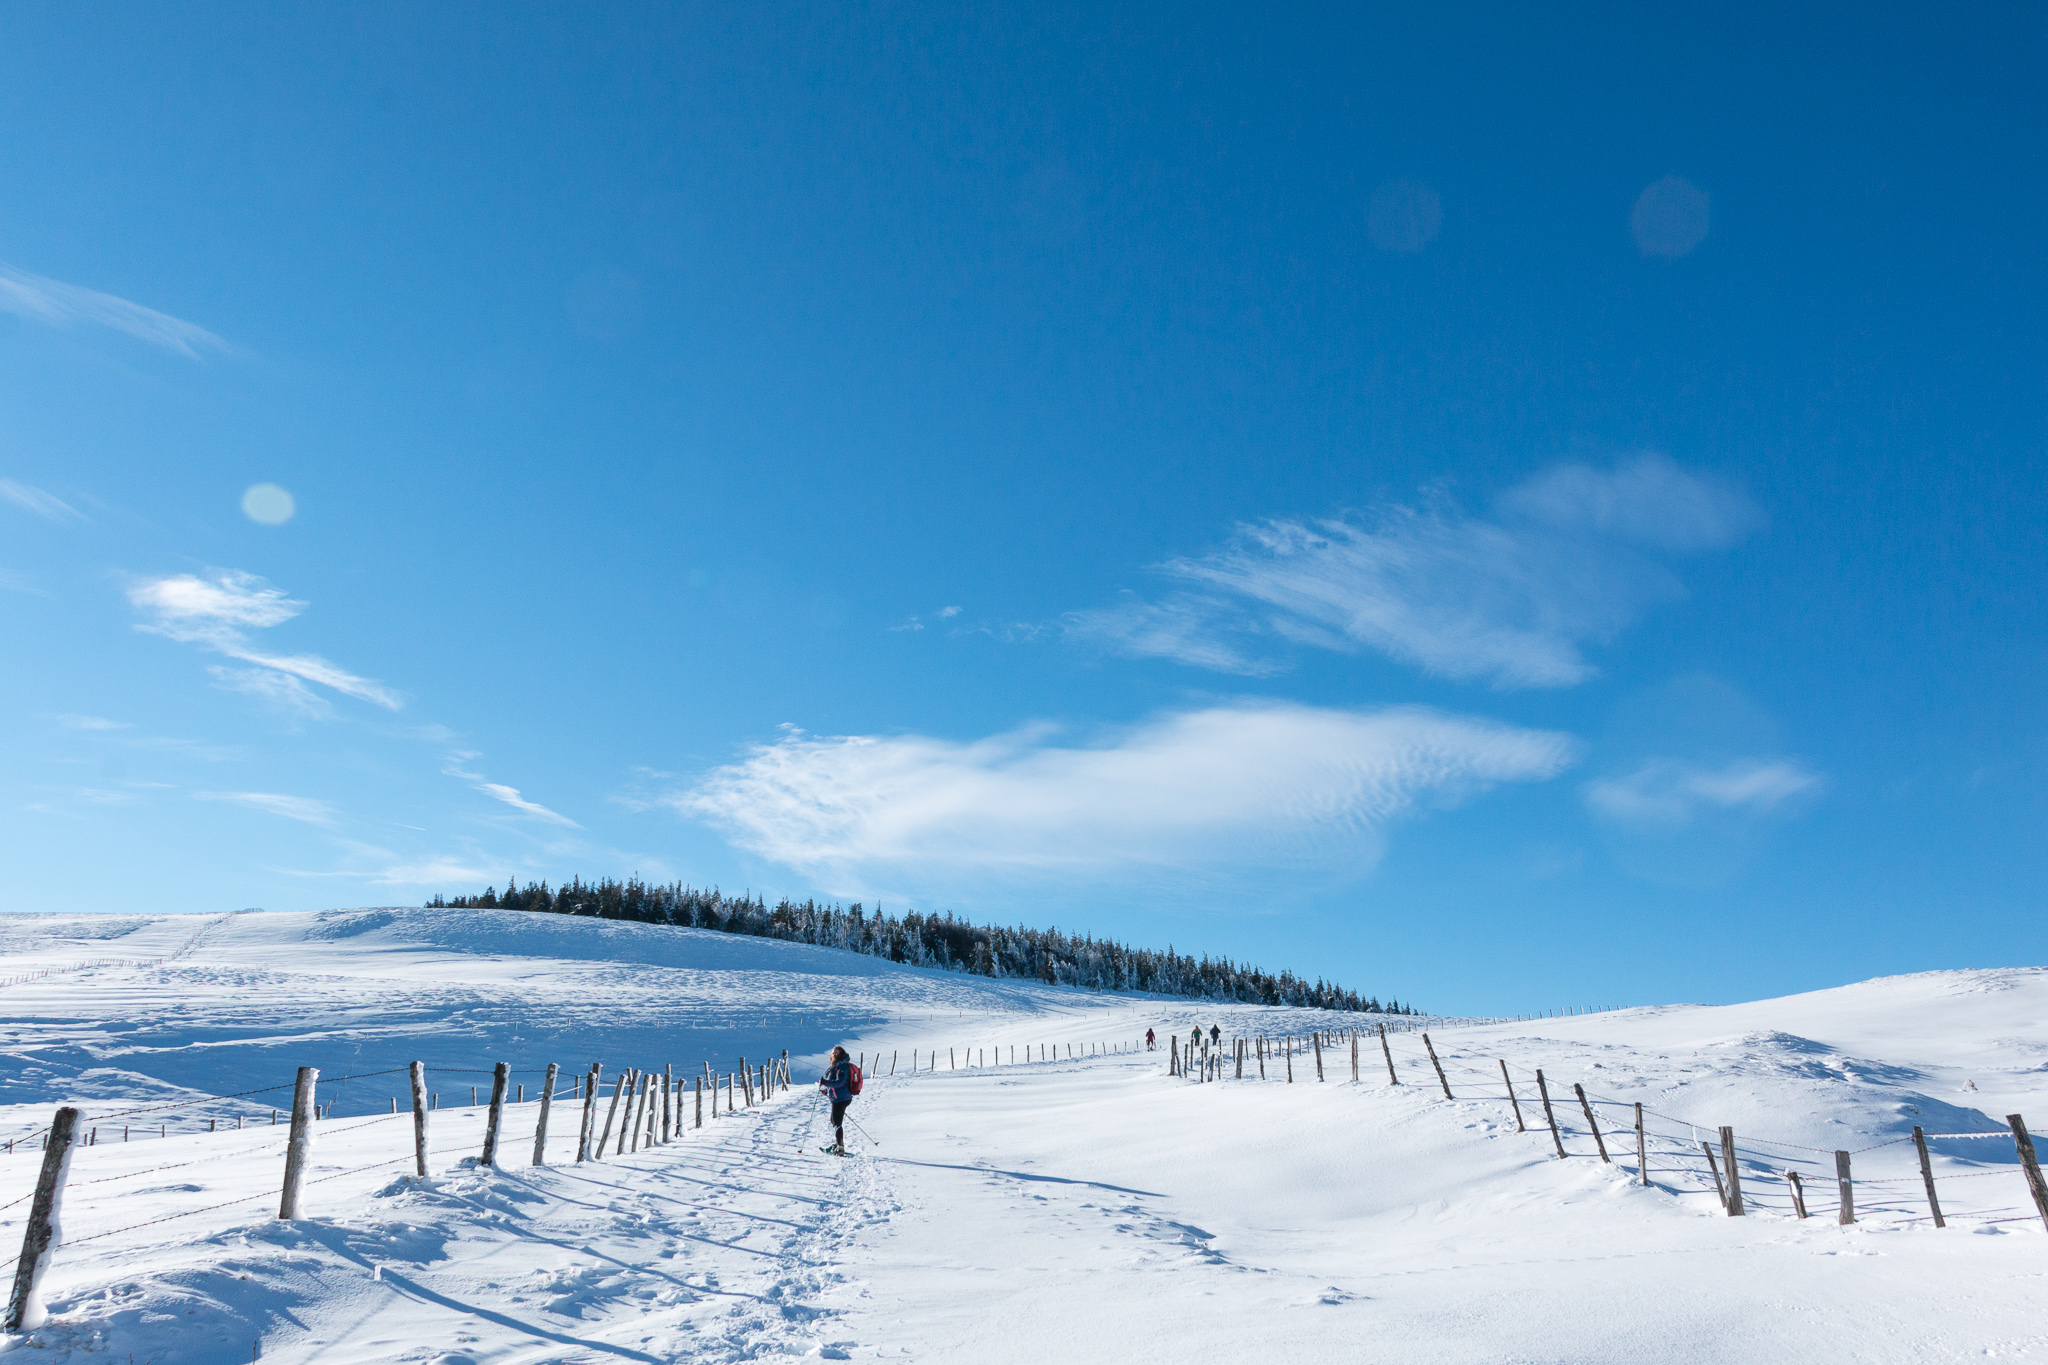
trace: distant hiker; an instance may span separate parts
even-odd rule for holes
[[[1147,1050],[1156,1050],[1156,1045],[1155,1033],[1153,1029],[1148,1028],[1145,1037]]]
[[[1210,1032],[1210,1037],[1213,1045],[1220,1048],[1220,1036],[1221,1034],[1220,1025],[1212,1025]]]
[[[845,1155],[843,1124],[848,1106],[861,1087],[861,1075],[843,1047],[836,1046],[831,1050],[829,1070],[818,1081],[831,1104],[829,1121],[834,1130],[834,1142],[826,1151],[834,1155]]]

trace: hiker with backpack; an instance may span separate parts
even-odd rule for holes
[[[847,1109],[853,1098],[861,1092],[863,1079],[860,1068],[852,1062],[844,1047],[836,1046],[831,1050],[829,1070],[819,1079],[820,1088],[831,1102],[830,1123],[834,1131],[834,1143],[825,1150],[828,1154],[845,1156],[843,1125]]]
[[[1145,1037],[1145,1041],[1147,1050],[1154,1050],[1156,1045],[1154,1030],[1148,1027]]]

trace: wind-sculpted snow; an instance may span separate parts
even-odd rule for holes
[[[37,1359],[195,1364],[244,1360],[522,1362],[898,1359],[997,1365],[1223,1361],[1584,1362],[1910,1362],[2048,1358],[2038,1299],[2048,1248],[2001,1120],[2015,1111],[2048,1125],[2048,971],[1932,972],[1734,1007],[1674,1006],[1478,1027],[1428,1023],[1454,1098],[1446,1100],[1418,1037],[1395,1029],[1391,1086],[1377,1036],[1363,1038],[1356,1084],[1346,1041],[1307,1051],[1204,1084],[1167,1076],[1164,1038],[1202,1025],[1270,1040],[1374,1020],[1107,995],[932,971],[773,940],[510,912],[382,909],[311,914],[9,920],[0,991],[0,1120],[17,1139],[43,1126],[55,1101],[79,1103],[100,1142],[76,1152]],[[790,1047],[798,1087],[641,1151],[575,1163],[576,1101],[557,1105],[545,1166],[530,1162],[542,1065],[731,1066]],[[299,1064],[358,1079],[324,1085],[302,1221],[274,1220],[284,1134],[269,1119]],[[820,1156],[822,1113],[802,1083],[832,1041],[866,1055],[871,1081],[853,1110],[853,1160]],[[419,1058],[442,1102],[431,1118],[431,1177],[411,1178],[410,1116],[388,1114],[404,1076],[380,1073]],[[484,1114],[468,1098],[502,1059],[528,1094],[508,1108],[502,1170],[477,1168]],[[0,1256],[12,1250],[40,1156],[30,1145],[0,1158]],[[1734,1127],[1749,1216],[1726,1218],[1698,1147]],[[1925,1128],[1950,1227],[1932,1228],[1909,1133]],[[1834,1223],[1833,1151],[1854,1151],[1859,1223]],[[1556,1159],[1532,1078],[1543,1068],[1569,1160]],[[1635,1103],[1649,1112],[1649,1187],[1635,1183]],[[1595,1106],[1613,1162],[1600,1162],[1573,1085]],[[1813,1219],[1794,1219],[1785,1169],[1803,1170]],[[1501,1059],[1514,1071],[1525,1132],[1500,1086]]]

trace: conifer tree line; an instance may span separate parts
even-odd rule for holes
[[[510,879],[506,891],[429,901],[426,908],[498,908],[691,927],[844,949],[907,964],[1002,978],[1020,978],[1100,990],[1131,991],[1193,999],[1407,1015],[1417,1011],[1390,998],[1385,1004],[1319,978],[1312,983],[1285,970],[1275,975],[1223,959],[1136,948],[1111,940],[1032,928],[976,925],[950,914],[867,912],[859,902],[847,906],[783,900],[771,909],[761,897],[728,897],[718,890],[608,879],[586,885],[578,878],[558,889],[530,882],[522,889]]]

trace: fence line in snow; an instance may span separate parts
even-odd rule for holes
[[[1721,1205],[1728,1216],[1746,1216],[1755,1196],[1743,1191],[1742,1181],[1782,1183],[1790,1210],[1799,1219],[1809,1218],[1807,1182],[1835,1186],[1837,1220],[1844,1225],[1868,1220],[1874,1209],[1866,1199],[1859,1220],[1855,1186],[1918,1185],[1924,1213],[1905,1212],[1896,1200],[1876,1206],[1892,1222],[1931,1222],[1937,1229],[1960,1217],[1941,1207],[1938,1182],[1999,1176],[2024,1180],[2030,1202],[1959,1215],[1962,1220],[1983,1223],[2041,1221],[2048,1228],[2048,1180],[2044,1180],[2032,1138],[2021,1114],[2008,1115],[2005,1130],[1929,1134],[1916,1125],[1909,1135],[1888,1138],[1851,1149],[1826,1149],[1751,1135],[1739,1139],[1730,1125],[1703,1129],[1696,1121],[1651,1110],[1640,1103],[1591,1094],[1576,1082],[1566,1103],[1577,1107],[1586,1121],[1580,1135],[1590,1138],[1602,1163],[1615,1164],[1604,1140],[1609,1133],[1630,1132],[1634,1139],[1638,1183],[1650,1185],[1650,1138],[1666,1145],[1659,1157],[1703,1161]],[[1360,1030],[1333,1030],[1294,1035],[1233,1037],[1227,1054],[1220,1039],[1197,1028],[1182,1049],[1179,1037],[1169,1038],[1168,1074],[1199,1082],[1243,1079],[1247,1062],[1254,1062],[1263,1081],[1270,1045],[1291,1084],[1295,1057],[1313,1058],[1316,1080],[1322,1081],[1324,1040],[1348,1041],[1352,1083],[1360,1082]],[[2012,1140],[2016,1161],[1993,1170],[1935,1175],[1928,1146],[1931,1141]],[[1871,1177],[1854,1174],[1854,1157],[1907,1143],[1914,1144],[1917,1170],[1907,1175]],[[1496,1082],[1490,1069],[1462,1064],[1453,1058],[1452,1069],[1479,1078],[1490,1100],[1496,1085],[1509,1104],[1520,1133],[1528,1131],[1508,1061],[1494,1058],[1501,1074]],[[1560,1160],[1573,1157],[1564,1140],[1571,1127],[1569,1118],[1560,1121],[1547,1076],[1540,1067],[1532,1074],[1546,1130]],[[1445,1065],[1426,1029],[1417,1031],[1424,1053],[1402,1052],[1418,1066],[1426,1059],[1446,1100],[1455,1100]],[[1392,1039],[1402,1035],[1383,1024],[1375,1031],[1391,1085],[1400,1085]],[[1595,1107],[1629,1109],[1632,1122],[1601,1131]],[[1827,1157],[1778,1156],[1774,1164],[1757,1148],[1775,1148]],[[1686,1136],[1650,1127],[1651,1118],[1687,1128]],[[1746,1171],[1740,1161],[1746,1147],[1751,1161]],[[1698,1163],[1679,1168],[1696,1173]]]

